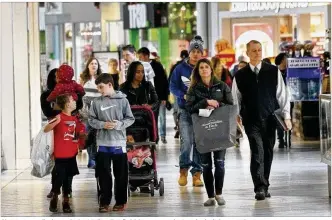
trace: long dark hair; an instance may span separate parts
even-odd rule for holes
[[[205,63],[209,65],[211,69],[211,80],[215,77],[214,75],[214,71],[212,67],[212,65],[210,61],[211,60],[209,60],[205,58],[201,59],[200,59],[195,66],[192,72],[191,79],[190,87],[192,87],[196,85],[198,84],[196,83],[202,82],[201,75],[200,77],[199,71],[199,67],[201,63]]]
[[[56,84],[56,73],[58,69],[59,68],[55,68],[51,70],[48,75],[47,80],[47,90],[53,91],[52,90],[55,88]]]
[[[125,83],[124,82],[124,87],[125,87],[129,88],[134,79],[136,74],[136,70],[139,65],[143,66],[144,69],[144,67],[142,63],[138,61],[135,61],[131,63],[128,68],[127,75],[127,79]],[[141,83],[144,84],[146,83],[145,74]]]
[[[88,81],[90,80],[90,76],[89,69],[88,67],[90,63],[94,60],[96,60],[98,65],[98,67],[96,75],[98,76],[103,73],[102,72],[101,70],[99,61],[94,57],[90,57],[87,62],[86,65],[85,69],[84,70],[80,76],[80,77],[84,83],[84,84]]]
[[[231,77],[230,71],[222,65],[222,62],[220,58],[216,56],[214,57],[212,57],[211,61],[213,69],[215,72],[215,76],[218,78],[216,75],[217,75],[217,72],[215,71],[221,71],[221,79],[218,79],[224,82],[227,80],[227,77]],[[221,66],[221,68],[219,69],[216,68],[219,66]]]

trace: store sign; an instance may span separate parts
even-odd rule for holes
[[[147,9],[145,4],[136,4],[134,5],[130,5],[128,6],[129,16],[129,28],[133,29],[136,28],[143,28],[147,27]]]
[[[84,31],[79,33],[81,34],[79,35],[84,36],[100,36],[101,35],[101,31]]]
[[[320,60],[316,58],[299,58],[301,59],[295,58],[287,58],[288,68],[319,68],[320,66]]]
[[[123,15],[124,29],[134,29],[151,28],[168,27],[168,18],[167,20],[168,13],[167,8],[168,10],[168,3],[132,3],[128,3],[123,6]]]
[[[274,10],[275,13],[278,13],[280,9],[285,9],[302,8],[306,8],[310,5],[309,4],[308,2],[296,2],[292,3],[284,2],[248,2],[244,3],[232,3],[230,11],[233,12],[237,12],[256,11],[263,11]]]

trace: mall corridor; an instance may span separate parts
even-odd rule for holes
[[[178,173],[178,163],[179,141],[173,138],[174,132],[170,123],[168,130],[167,145],[160,144],[157,148],[157,164],[159,177],[163,177],[165,181],[165,194],[162,198],[156,190],[154,198],[147,194],[133,193],[129,199],[127,211],[121,212],[110,212],[106,214],[98,213],[96,182],[94,170],[86,168],[87,160],[87,154],[84,150],[78,157],[80,175],[74,177],[72,202],[74,212],[70,214],[65,214],[60,211],[55,214],[48,212],[49,201],[46,197],[50,189],[50,175],[42,179],[31,177],[31,167],[25,170],[10,170],[2,172],[1,187],[1,203],[2,217],[17,216],[67,217],[71,216],[80,217],[105,217],[109,216],[116,217],[132,216],[141,217],[147,216],[158,217],[192,216],[229,217],[256,217],[317,216],[331,216],[331,203],[328,195],[327,174],[327,168],[325,164],[320,162],[319,142],[311,142],[293,141],[294,147],[290,150],[275,148],[270,181],[271,185],[270,190],[272,197],[263,201],[255,201],[253,187],[249,168],[250,164],[250,151],[246,138],[242,142],[240,148],[229,148],[226,155],[226,170],[224,188],[224,197],[227,204],[223,207],[203,207],[203,203],[207,198],[205,188],[193,188],[190,177],[186,187],[179,187],[177,183]],[[166,121],[172,121],[170,113]],[[61,198],[57,206],[60,207]]]

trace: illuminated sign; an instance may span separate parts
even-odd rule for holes
[[[129,28],[143,28],[147,27],[147,12],[146,5],[144,4],[137,4],[133,5],[129,5],[128,7],[129,15]]]
[[[233,12],[237,12],[256,11],[263,11],[274,10],[275,13],[278,13],[280,9],[285,9],[302,8],[306,8],[310,5],[309,4],[308,2],[296,2],[292,3],[284,2],[247,2],[245,3],[233,3],[232,2],[230,11]]]

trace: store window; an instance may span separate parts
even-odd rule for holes
[[[274,56],[273,37],[273,29],[271,25],[264,23],[255,23],[253,24],[249,23],[247,24],[237,24],[233,25],[233,30],[234,42],[236,53],[235,57],[239,57],[241,55],[247,57],[246,52],[246,45],[250,40],[254,39],[259,41],[262,45],[262,56],[263,58],[268,57],[272,57]]]
[[[190,40],[197,34],[197,18],[196,3],[175,3],[170,2],[168,8],[169,33],[170,55],[170,60],[174,61],[175,60],[179,59],[180,53],[183,50],[187,50],[189,45]]]
[[[76,34],[75,38],[76,52],[75,51],[76,59],[76,75],[78,75],[84,70],[87,60],[91,57],[93,52],[96,51],[101,51],[101,26],[100,22],[90,22],[86,23],[77,23],[75,24]]]
[[[125,44],[124,30],[123,21],[109,21],[111,22],[107,22],[106,28],[107,38],[107,50],[110,51],[116,51],[118,50],[118,46],[121,45]]]

